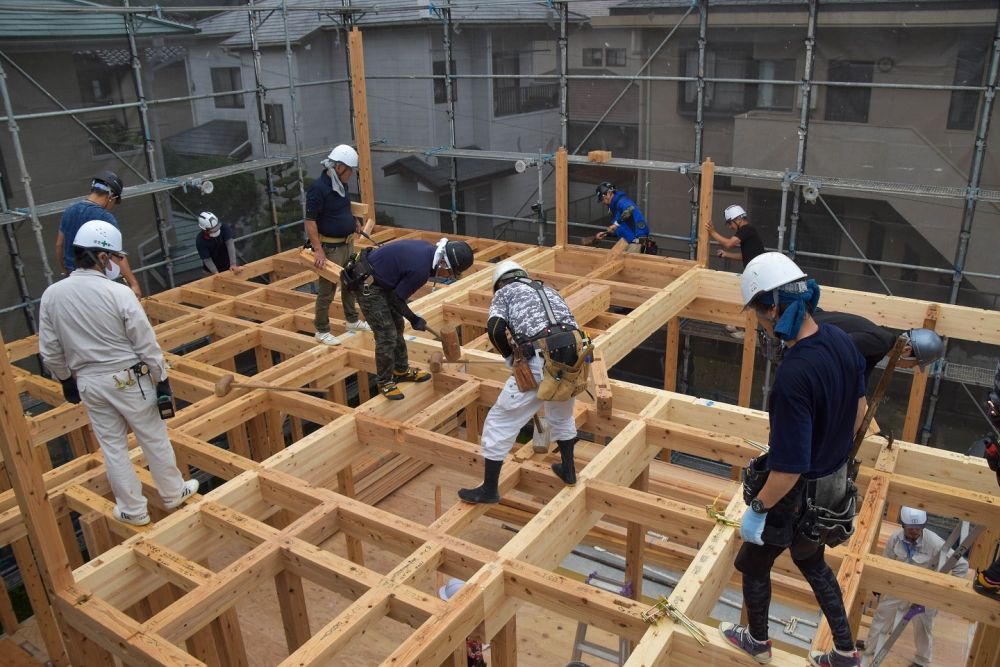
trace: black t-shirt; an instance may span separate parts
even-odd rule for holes
[[[747,224],[737,229],[735,235],[740,241],[740,248],[744,267],[748,263],[755,257],[765,252],[765,248],[759,233],[754,226]]]
[[[202,260],[211,259],[220,273],[229,270],[231,266],[228,250],[226,242],[232,239],[232,231],[226,223],[222,223],[220,235],[214,237],[210,236],[204,231],[200,232],[196,238],[196,246],[199,256]]]
[[[854,314],[820,310],[818,308],[813,315],[814,320],[820,324],[827,324],[835,326],[847,333],[866,361],[865,376],[865,383],[867,388],[872,373],[879,361],[889,353],[893,347],[897,337],[892,331],[875,324],[863,317]]]

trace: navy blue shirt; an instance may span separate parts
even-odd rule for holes
[[[75,270],[73,242],[78,231],[83,224],[92,220],[101,220],[111,223],[117,228],[118,224],[115,216],[102,207],[89,200],[84,200],[73,204],[66,209],[61,217],[59,230],[64,234],[64,263],[67,271]]]
[[[864,360],[847,334],[834,326],[821,324],[818,332],[799,341],[786,351],[769,398],[770,448],[768,459],[769,469],[780,472],[801,474],[807,478],[818,478],[835,471],[846,461],[852,446],[859,398],[864,395]]]
[[[344,184],[345,196],[341,196],[334,188],[330,177],[325,169],[320,177],[314,180],[306,195],[306,219],[316,221],[318,230],[321,235],[332,237],[346,237],[352,235],[355,230],[355,223],[351,211],[347,185]]]
[[[369,253],[368,258],[375,281],[381,287],[394,291],[399,298],[405,301],[426,283],[431,275],[436,246],[424,240],[397,240],[376,248]]]
[[[817,309],[812,316],[818,324],[829,324],[835,326],[848,334],[865,360],[865,381],[867,385],[876,366],[894,347],[897,337],[893,332],[870,321],[858,315]]]
[[[226,242],[233,238],[231,228],[225,223],[221,223],[221,230],[218,236],[212,237],[203,229],[196,238],[196,246],[199,256],[202,260],[211,259],[219,272],[227,271],[232,267]]]
[[[624,192],[616,192],[609,205],[609,209],[613,216],[613,221],[619,225],[615,231],[616,235],[630,243],[639,238],[648,237],[650,233],[643,214],[632,200],[627,197]]]

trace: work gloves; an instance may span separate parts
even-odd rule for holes
[[[504,362],[507,369],[512,369],[513,367],[514,359],[513,355],[509,355],[505,357],[504,358]]]
[[[743,515],[740,526],[740,534],[742,539],[747,542],[759,545],[763,545],[762,536],[767,516],[767,512],[761,513],[756,512],[748,508]]]
[[[415,314],[411,321],[411,325],[414,330],[419,331],[426,331],[427,323],[425,319]]]
[[[62,386],[62,392],[66,401],[73,404],[79,404],[81,399],[75,378],[71,376],[68,379],[60,381]]]

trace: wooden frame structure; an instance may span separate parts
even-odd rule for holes
[[[739,466],[756,452],[743,438],[767,440],[765,413],[611,380],[612,410],[579,400],[576,420],[583,434],[578,485],[565,488],[529,445],[515,450],[500,482],[508,503],[473,507],[456,501],[428,526],[372,506],[429,465],[442,466],[473,481],[481,472],[477,433],[508,372],[499,364],[448,366],[429,383],[407,387],[407,400],[394,403],[368,393],[368,374],[375,370],[371,336],[350,333],[340,348],[318,346],[311,340],[313,296],[303,290],[315,277],[290,251],[249,265],[240,277],[219,274],[143,301],[169,359],[176,396],[186,404],[167,425],[179,460],[228,481],[169,516],[156,507],[156,492],[148,488],[155,525],[139,530],[110,519],[110,493],[82,406],[63,404],[56,383],[4,361],[5,462],[28,505],[16,505],[14,490],[0,495],[0,543],[22,544],[21,564],[26,533],[53,553],[37,554],[54,609],[45,636],[51,656],[74,665],[109,665],[114,655],[127,664],[247,665],[250,640],[241,630],[234,607],[265,586],[278,591],[274,622],[284,627],[289,665],[330,665],[372,626],[386,617],[413,628],[405,642],[387,648],[383,665],[464,665],[464,638],[475,631],[493,640],[493,665],[517,665],[516,613],[528,602],[604,629],[635,643],[629,665],[751,664],[720,641],[708,613],[733,575],[738,532],[709,518],[703,507],[720,495],[730,518],[744,510],[737,484],[668,463],[666,452],[679,451]],[[570,246],[549,249],[470,238],[476,253],[475,271],[457,283],[421,293],[413,308],[437,327],[461,326],[466,357],[494,358],[484,336],[492,262],[510,256],[563,293],[609,368],[658,329],[682,317],[743,326],[736,277],[685,261]],[[885,559],[874,551],[886,505],[905,502],[988,526],[979,546],[982,560],[1000,532],[994,477],[982,461],[872,435],[864,444],[861,483],[864,499],[855,538],[829,553],[856,625],[866,591],[905,587],[908,597],[986,625],[1000,626],[1000,609],[964,582]],[[646,561],[685,571],[669,600],[707,631],[706,647],[669,620],[651,627],[640,616],[648,604],[589,587],[554,570],[576,544],[589,541],[622,550],[633,582]],[[894,328],[923,324],[931,307],[941,334],[1000,343],[1000,313],[826,288],[824,306],[861,313]],[[253,380],[330,390],[326,397],[248,389],[217,398],[212,389],[219,376],[249,367]],[[524,527],[495,552],[462,537],[485,513]],[[344,598],[343,609],[321,625],[302,591],[310,583]],[[785,559],[778,562],[777,596],[808,604],[811,594]],[[981,627],[969,665],[996,664],[998,641]],[[45,443],[69,435],[76,458],[52,470]],[[433,595],[435,573],[469,581],[447,604]],[[396,554],[396,567],[383,573],[364,567],[369,549]],[[438,344],[418,333],[409,342],[412,361],[425,363]],[[54,406],[41,414],[23,417],[16,397],[23,392]],[[28,338],[5,346],[10,361],[25,360],[37,351],[37,342]],[[90,560],[85,562],[69,526],[70,511],[80,514]],[[799,665],[802,658],[786,647],[775,650],[774,665]],[[436,238],[427,233],[385,229],[374,238]],[[752,378],[753,347],[746,346],[740,387]],[[346,535],[346,554],[322,546],[338,531]],[[133,460],[147,488],[152,484],[138,448]],[[224,546],[240,553],[220,565],[211,556]],[[666,543],[646,539],[649,529],[669,538]],[[830,634],[820,630],[817,645],[827,644]]]

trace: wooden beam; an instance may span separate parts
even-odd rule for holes
[[[699,180],[699,214],[697,228],[697,237],[696,260],[700,266],[707,267],[709,256],[709,235],[705,227],[706,223],[710,223],[713,209],[714,177],[714,163],[711,158],[707,157],[702,162]]]
[[[350,61],[351,91],[354,110],[354,124],[356,145],[359,158],[358,175],[360,183],[361,202],[368,206],[371,219],[375,218],[375,205],[373,187],[373,178],[368,119],[363,40],[361,31],[355,26],[348,34],[349,57]]]
[[[929,376],[929,371],[919,367],[913,368],[913,374],[902,434],[902,439],[911,442],[915,441],[919,427],[926,387]],[[935,330],[940,312],[940,306],[932,303],[928,308],[923,324],[923,328]]]
[[[756,355],[757,333],[757,320],[751,308],[746,313],[746,320],[744,332],[738,401],[738,406],[749,407],[753,387],[754,365]]]
[[[562,146],[557,149],[555,157],[555,170],[556,174],[555,197],[556,234],[555,245],[565,247],[568,243],[568,194],[569,184],[567,150]]]

